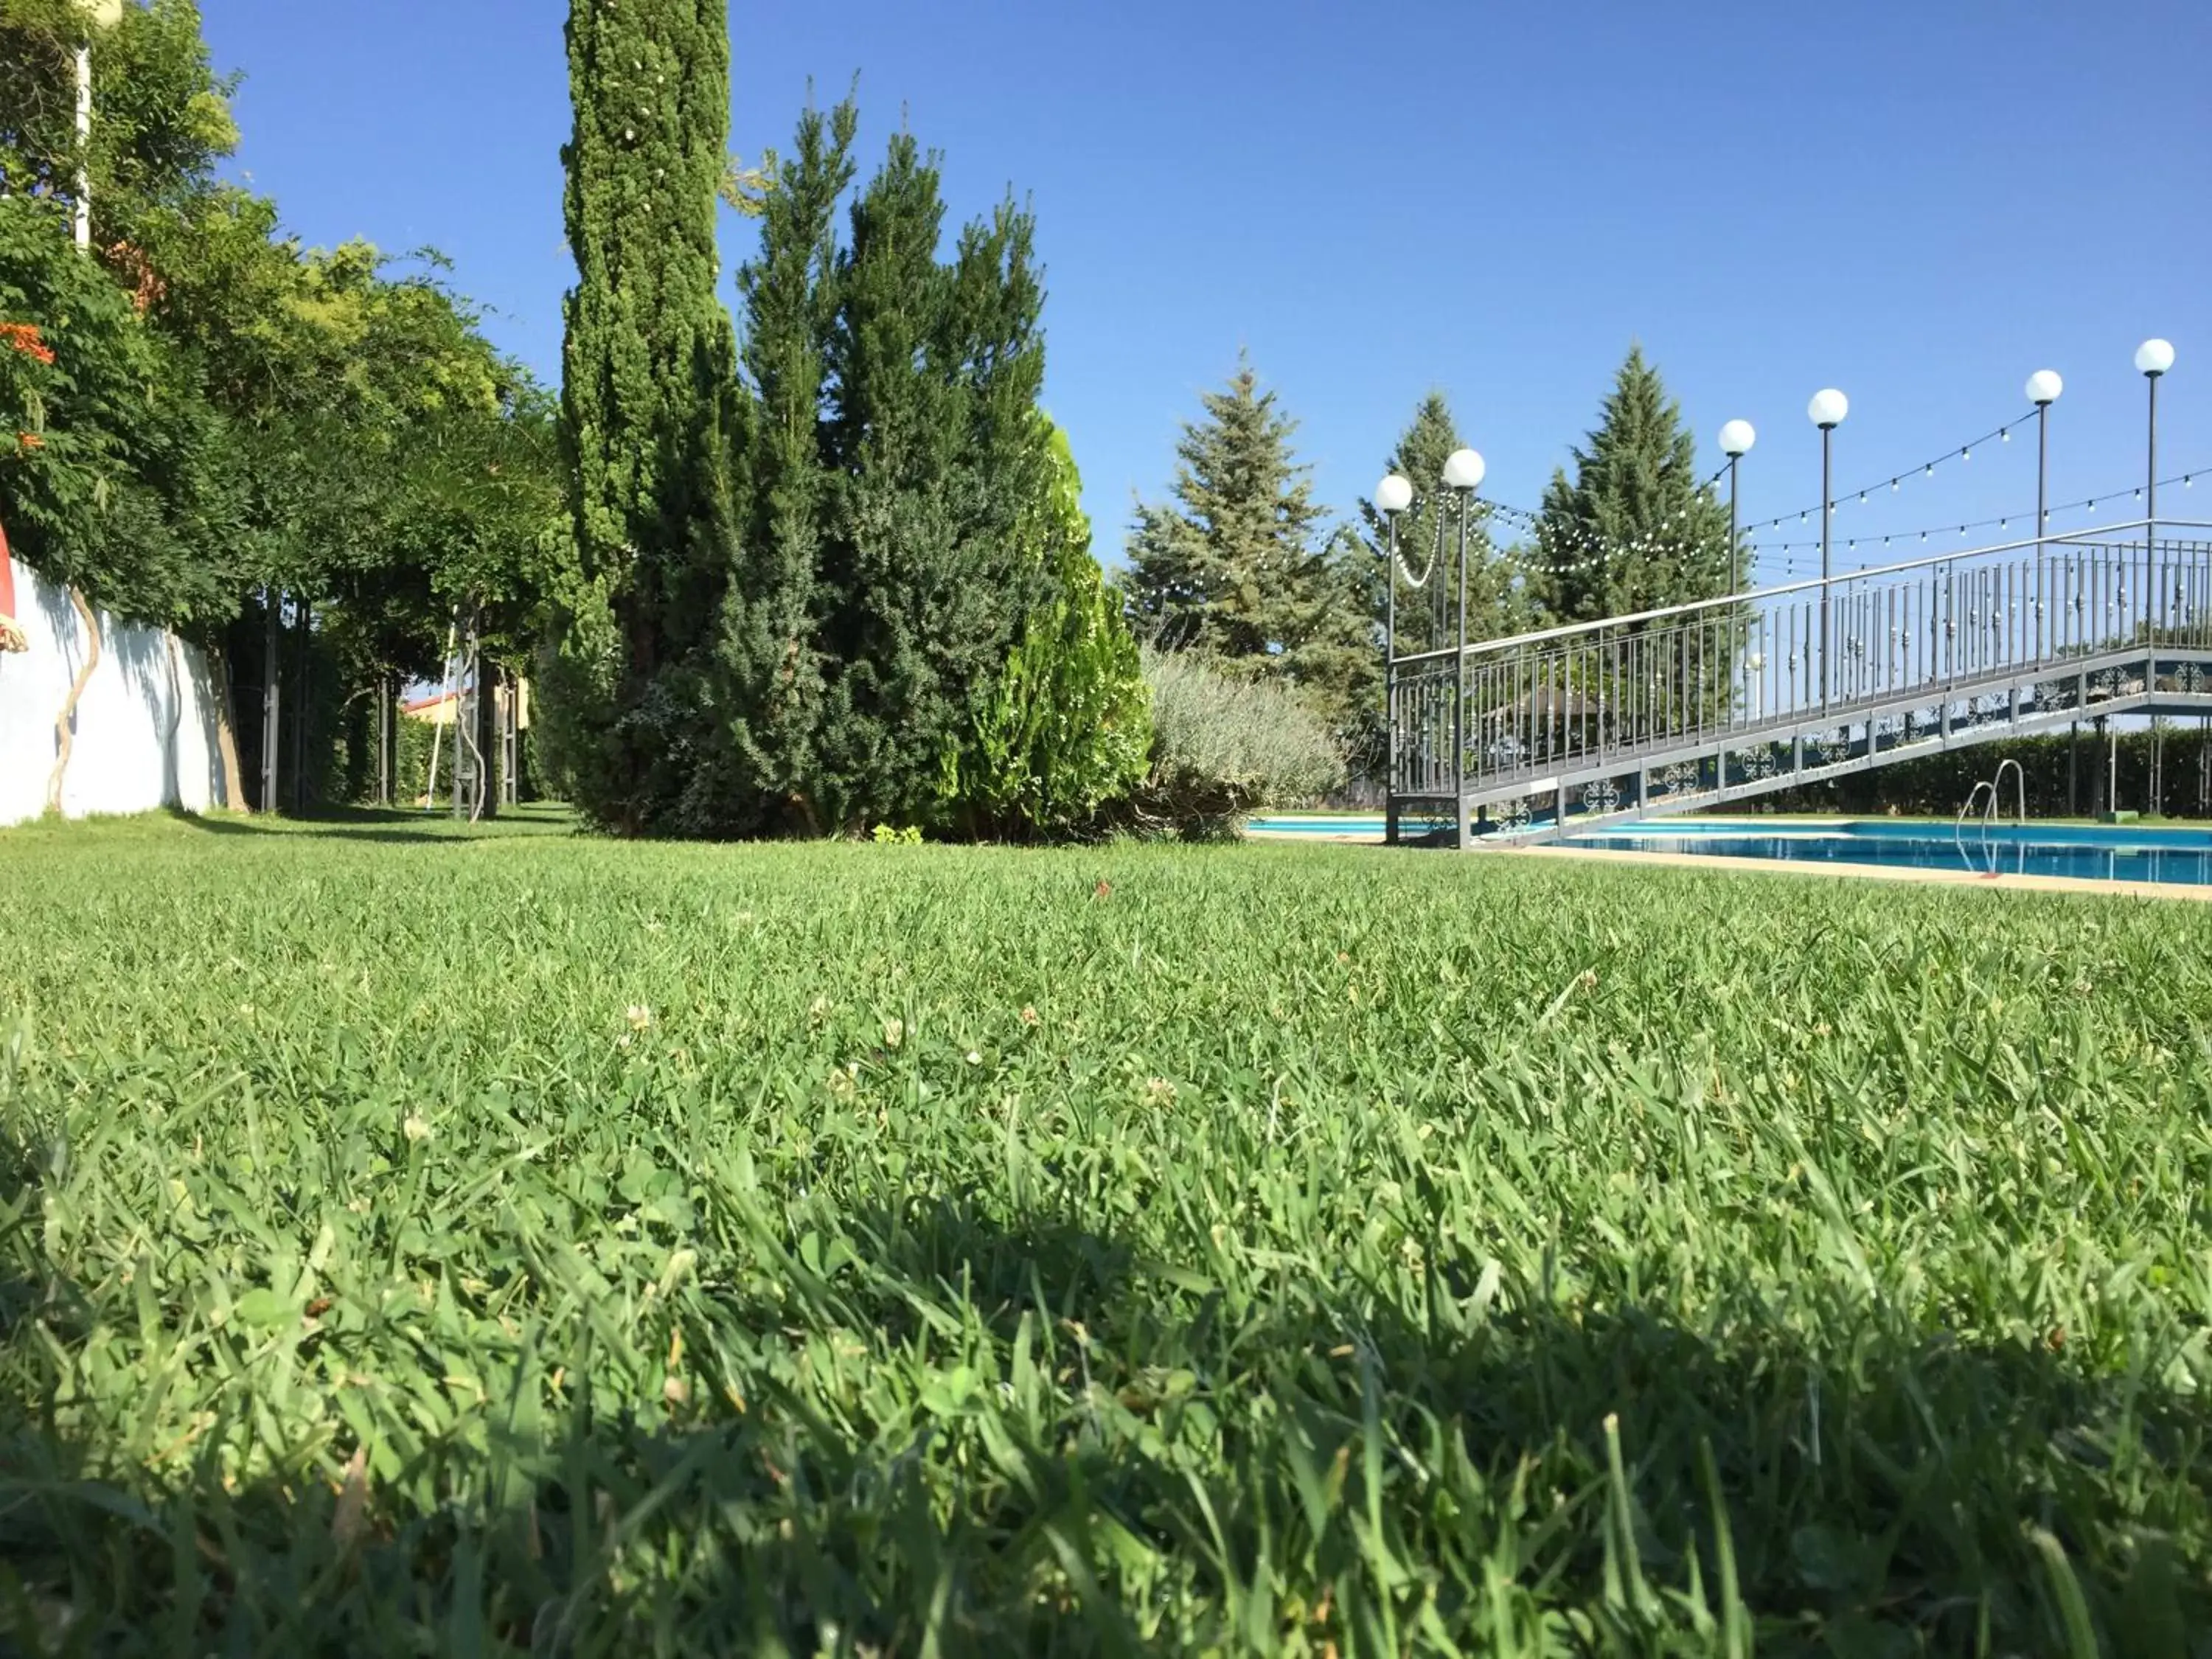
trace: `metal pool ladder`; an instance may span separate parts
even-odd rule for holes
[[[2024,769],[2017,760],[2008,757],[2001,762],[1992,780],[1978,781],[1954,823],[1954,843],[1971,872],[1994,877],[1997,872],[1997,851],[1992,842],[1991,831],[2002,823],[2002,786],[2008,769],[2015,781],[2017,821],[2024,828],[2027,823]],[[1980,807],[1978,851],[1982,856],[1979,863],[1968,853],[1963,834],[1966,820],[1974,814]]]

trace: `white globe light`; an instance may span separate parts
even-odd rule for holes
[[[1449,489],[1471,490],[1479,487],[1486,474],[1486,465],[1483,457],[1474,449],[1463,447],[1454,451],[1445,463],[1443,472],[1443,482]]]
[[[1827,388],[1816,392],[1807,406],[1808,417],[1817,427],[1826,428],[1839,425],[1847,416],[1849,407],[1848,398],[1840,390]]]
[[[2026,384],[2026,395],[2030,402],[2039,406],[2057,401],[2063,391],[2063,380],[2057,372],[2046,368],[2032,374]]]
[[[1412,483],[1401,476],[1394,473],[1387,476],[1376,485],[1373,496],[1374,505],[1386,514],[1402,512],[1410,506],[1413,494]]]
[[[1720,430],[1719,443],[1723,453],[1730,457],[1739,457],[1751,451],[1755,442],[1755,431],[1751,423],[1741,419],[1732,419],[1725,423]]]
[[[2149,376],[2160,376],[2171,368],[2174,361],[2174,349],[2170,343],[2161,338],[2154,338],[2144,341],[2138,348],[2133,359],[2139,372]]]

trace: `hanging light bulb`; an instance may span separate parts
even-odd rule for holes
[[[1962,447],[1961,453],[1962,461],[1971,461],[1971,447]]]
[[[1900,489],[1900,480],[1893,477],[1891,486],[1893,494]]]
[[[2008,427],[2000,428],[2000,441],[2009,442],[2010,437],[2009,429]]]
[[[1931,478],[1933,475],[1934,465],[1931,461],[1925,466],[1924,475]]]
[[[1867,501],[1867,495],[1865,491],[1861,491],[1858,496],[1858,500],[1861,504],[1864,504]]]

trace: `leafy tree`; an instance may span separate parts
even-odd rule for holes
[[[177,211],[211,183],[215,165],[233,151],[239,137],[228,106],[235,82],[214,74],[201,31],[198,7],[189,0],[152,0],[125,5],[114,27],[99,29],[83,0],[0,0],[0,193],[73,200],[82,158],[92,185],[94,245],[111,264],[129,275],[149,215]],[[88,155],[79,157],[76,126],[75,50],[91,41],[95,117]]]
[[[1092,827],[1107,805],[1131,795],[1146,778],[1153,726],[1138,649],[1115,594],[1091,553],[1091,527],[1080,506],[1080,479],[1064,433],[1055,427],[1051,434],[1051,470],[1044,498],[1024,526],[1024,538],[1041,538],[1048,596],[1030,613],[998,678],[995,692],[976,713],[971,731],[947,752],[946,791],[971,828],[999,835],[1054,838]]]
[[[216,435],[175,359],[100,268],[75,253],[64,216],[50,202],[0,197],[0,319],[35,331],[39,349],[0,351],[0,491],[14,551],[52,581],[80,592],[92,606],[160,624],[187,623],[228,606],[227,586],[178,527],[193,505],[195,464]]]
[[[567,234],[580,278],[566,301],[562,412],[579,572],[571,602],[602,607],[622,645],[619,663],[574,658],[561,680],[570,698],[603,698],[581,717],[576,781],[589,811],[629,833],[678,819],[707,759],[696,646],[712,623],[732,562],[735,533],[728,465],[737,419],[732,328],[715,295],[717,201],[728,172],[729,38],[721,0],[572,0],[566,31],[574,126],[565,152]],[[605,638],[605,628],[581,615],[580,638]]]

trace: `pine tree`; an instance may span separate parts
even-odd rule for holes
[[[1549,607],[1560,622],[1590,620],[1724,595],[1741,588],[1747,574],[1741,555],[1730,555],[1726,511],[1699,483],[1693,440],[1657,373],[1635,346],[1624,363],[1586,448],[1574,450],[1574,481],[1558,472],[1546,493],[1538,552]]]
[[[1456,641],[1458,512],[1441,481],[1444,463],[1463,443],[1443,393],[1432,391],[1424,398],[1386,463],[1386,471],[1405,477],[1414,487],[1414,503],[1401,519],[1399,538],[1402,566],[1397,614],[1401,653],[1441,648]],[[1468,549],[1468,638],[1471,642],[1510,635],[1526,625],[1528,611],[1515,560],[1500,553],[1491,540],[1489,507],[1477,497],[1469,520]],[[1387,542],[1386,526],[1372,502],[1360,503],[1367,547],[1378,572]],[[1382,626],[1384,599],[1377,577],[1373,614],[1377,629]],[[1433,563],[1437,574],[1418,588],[1408,585],[1405,574],[1424,575]]]
[[[1577,623],[1662,608],[1740,592],[1747,580],[1747,559],[1729,545],[1727,511],[1700,483],[1693,440],[1655,369],[1633,346],[1603,407],[1601,425],[1574,453],[1575,477],[1557,471],[1546,491],[1538,550],[1547,605],[1559,621]],[[1658,659],[1674,667],[1644,671],[1645,682],[1621,695],[1675,702],[1686,696],[1717,707],[1729,696],[1735,641],[1730,616],[1706,611],[1700,622],[1715,625]]]
[[[1364,635],[1366,623],[1341,565],[1316,537],[1324,510],[1313,500],[1308,468],[1297,462],[1291,444],[1297,423],[1279,410],[1275,392],[1262,392],[1249,362],[1243,362],[1226,389],[1204,395],[1204,418],[1184,426],[1171,504],[1140,505],[1127,545],[1132,609],[1141,629],[1168,648],[1196,648],[1297,682],[1327,682],[1344,650]]]
[[[734,540],[727,465],[741,411],[734,401],[734,343],[729,319],[715,296],[717,201],[728,169],[729,38],[721,0],[572,0],[567,33],[574,125],[565,155],[567,234],[580,277],[565,306],[562,413],[584,601],[604,603],[619,658],[601,674],[604,702],[587,723],[599,763],[576,768],[589,811],[624,831],[685,827],[716,810],[696,798],[719,775],[702,771],[714,747],[699,717],[703,688],[696,648],[717,608]],[[593,618],[581,617],[579,638],[594,635]]]

